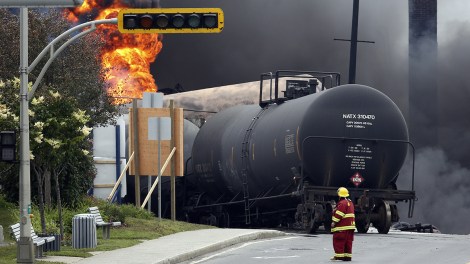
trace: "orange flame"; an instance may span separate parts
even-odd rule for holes
[[[158,37],[158,34],[121,34],[118,30],[116,25],[104,24],[106,25],[99,25],[97,29],[105,44],[100,54],[106,80],[110,86],[107,93],[114,98],[114,104],[122,104],[130,102],[132,98],[142,98],[143,92],[156,92],[157,88],[155,81],[150,71],[150,64],[155,61],[156,56],[162,48],[162,43]],[[84,16],[89,16],[96,12],[95,16],[92,20],[115,18],[120,9],[128,7],[116,0],[105,7],[100,6],[100,0],[85,0],[82,6],[67,11],[66,16],[69,21],[76,22],[80,21]]]

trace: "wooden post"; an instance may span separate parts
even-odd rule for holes
[[[141,206],[142,210],[144,208],[146,204],[154,190],[158,183],[158,185],[160,185],[158,177],[155,182],[153,184],[148,193]],[[176,150],[176,148],[173,148],[163,166],[160,170],[160,176],[166,168],[168,164],[173,157],[174,154]],[[159,218],[161,219],[161,215]]]
[[[175,172],[176,160],[174,157],[171,161],[170,170],[171,168],[171,218],[174,222],[176,219],[176,195]],[[171,132],[170,149],[173,149],[175,144],[175,132],[176,122],[174,122],[174,101],[170,99],[170,110],[171,128]]]
[[[121,173],[118,179],[114,185],[113,184],[113,188],[110,194],[107,199],[109,201],[107,202],[112,202],[112,199],[118,187],[122,180],[124,175],[125,175],[128,168],[129,168],[130,164],[133,160],[134,156],[134,152],[133,151],[129,159],[129,160],[125,166],[124,170]],[[94,185],[95,187],[97,186],[95,185]]]
[[[140,162],[139,156],[139,152],[138,121],[138,114],[137,103],[137,99],[133,99],[133,125],[132,123],[133,128],[134,142],[134,154],[135,176],[135,203],[136,207],[140,207],[141,203],[140,198],[140,185],[139,160]]]

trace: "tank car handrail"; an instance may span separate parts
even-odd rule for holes
[[[272,72],[262,73],[260,76],[260,88],[259,103],[260,107],[264,107],[268,104],[274,103],[280,103],[281,101],[278,95],[279,91],[278,85],[278,81],[279,77],[294,77],[303,74],[310,74],[312,78],[316,78],[321,76],[314,76],[317,75],[321,75],[322,78],[329,78],[331,81],[331,87],[338,86],[342,83],[341,82],[340,73],[336,72],[311,71],[286,70],[277,70],[275,76],[275,90],[274,95],[275,97],[273,101],[272,94],[272,84],[273,74]],[[263,86],[263,82],[267,76],[270,78],[270,97],[268,101],[262,101]],[[333,79],[335,80],[335,84],[333,84]],[[324,85],[323,81],[322,83],[323,87]]]
[[[339,86],[340,84],[340,73],[336,72],[332,72],[312,71],[306,71],[286,70],[278,70],[277,72],[276,70],[275,87],[275,102],[278,102],[279,98],[278,97],[279,88],[278,87],[278,82],[279,77],[282,77],[282,74],[287,74],[283,76],[290,76],[292,77],[301,74],[318,74],[323,75],[327,77],[331,76],[331,80],[333,81],[333,76],[335,76],[335,80],[336,82],[334,86]],[[316,76],[311,76],[314,77]],[[332,86],[333,88],[333,83]]]
[[[264,104],[267,101],[263,102],[262,99],[263,81],[265,77],[269,77],[270,83],[270,95],[268,103],[272,103],[272,83],[273,73],[271,72],[267,72],[269,73],[262,73],[260,77],[260,86],[259,103],[260,107],[264,107],[263,103]]]
[[[280,195],[266,196],[254,198],[250,198],[249,200],[251,205],[256,201],[274,199],[288,197],[294,197],[298,195],[294,192],[291,193],[282,194]],[[243,200],[239,200],[235,201],[223,202],[221,203],[204,205],[198,206],[194,206],[193,209],[209,208],[211,207],[227,205],[233,205],[240,204],[246,202]]]

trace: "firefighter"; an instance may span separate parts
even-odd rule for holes
[[[355,221],[354,206],[353,202],[349,198],[349,193],[347,189],[341,186],[337,191],[338,197],[339,195],[339,200],[335,209],[332,216],[331,232],[333,233],[333,246],[335,254],[330,260],[335,260],[352,261],[352,246],[354,237],[355,225]]]

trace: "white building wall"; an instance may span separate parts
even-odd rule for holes
[[[93,130],[93,155],[97,171],[97,175],[94,181],[94,196],[97,198],[105,199],[109,196],[116,181],[116,130],[114,124],[113,126],[101,127],[95,127]],[[121,173],[124,169],[127,161],[125,158],[126,154],[125,150],[126,145],[125,122],[128,117],[127,115],[120,117],[117,121],[117,125],[120,125],[120,147],[121,165],[120,163]],[[121,184],[121,197],[124,197],[127,193],[126,178],[124,174]]]

